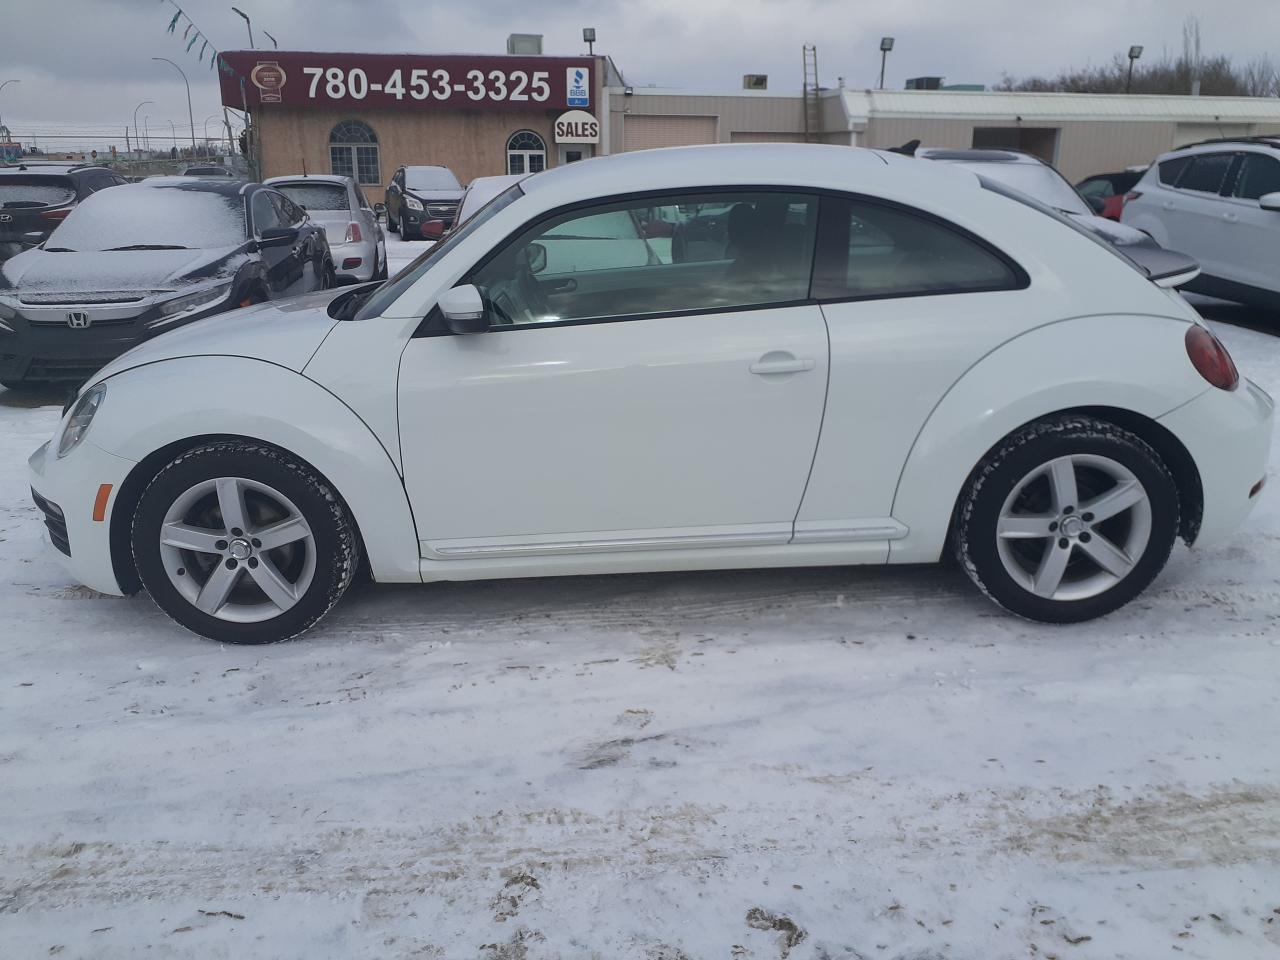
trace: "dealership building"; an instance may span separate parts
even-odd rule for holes
[[[225,106],[246,111],[256,132],[254,151],[261,178],[305,172],[347,174],[356,178],[375,199],[400,165],[441,164],[450,167],[464,184],[477,176],[532,172],[600,155],[658,147],[708,143],[811,142],[884,148],[919,139],[925,146],[1021,149],[1054,163],[1070,180],[1148,162],[1161,152],[1201,139],[1280,133],[1280,99],[1008,92],[952,89],[868,90],[812,87],[804,92],[771,92],[767,78],[748,76],[741,91],[709,92],[630,86],[608,56],[552,57],[530,52],[502,55],[362,54],[272,51],[225,52],[221,88]]]

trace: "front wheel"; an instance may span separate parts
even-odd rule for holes
[[[139,575],[150,596],[171,618],[196,633],[219,642],[250,644],[275,642],[295,636],[316,623],[345,592],[359,563],[359,543],[352,521],[334,491],[310,467],[276,448],[248,441],[220,441],[181,454],[158,473],[145,490],[134,514],[131,545]]]
[[[1110,423],[1087,416],[1062,416],[1034,423],[1006,439],[973,473],[958,508],[954,540],[956,555],[971,578],[994,601],[1014,613],[1032,620],[1060,623],[1077,622],[1108,614],[1133,599],[1153,581],[1168,560],[1179,526],[1179,495],[1172,475],[1157,453],[1139,437]]]

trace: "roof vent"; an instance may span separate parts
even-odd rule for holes
[[[507,55],[541,55],[543,51],[543,35],[537,34],[521,34],[513,33],[508,36],[506,44]]]

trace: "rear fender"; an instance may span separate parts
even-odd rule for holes
[[[956,503],[972,471],[1002,439],[1028,423],[1057,412],[1084,407],[1112,407],[1140,414],[1154,420],[1197,396],[1208,388],[1189,362],[1183,341],[1189,321],[1164,316],[1085,316],[1040,327],[1003,344],[970,368],[941,399],[922,427],[904,465],[895,494],[892,516],[909,528],[907,537],[891,542],[890,563],[937,562],[944,548]]]
[[[107,379],[108,394],[89,432],[93,443],[116,456],[139,462],[161,448],[176,448],[198,438],[235,436],[270,443],[304,460],[329,480],[346,502],[361,531],[373,576],[381,582],[420,582],[418,537],[401,478],[386,450],[361,419],[332,393],[292,370],[260,360],[227,356],[199,356],[165,360],[124,371]]]

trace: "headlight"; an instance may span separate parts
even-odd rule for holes
[[[160,318],[149,322],[148,327],[161,326],[181,316],[213,304],[225,298],[230,292],[232,282],[227,282],[205,288],[195,293],[175,298],[161,304],[159,308]]]
[[[57,452],[58,458],[65,457],[82,441],[97,412],[101,407],[106,391],[105,382],[94,386],[84,393],[76,403],[65,425],[58,443]]]
[[[412,210],[421,211],[424,209],[423,204],[417,199],[411,196],[406,195],[404,198],[405,206]]]

